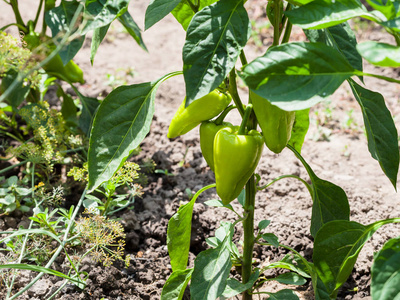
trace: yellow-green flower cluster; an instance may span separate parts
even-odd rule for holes
[[[14,70],[17,72],[22,72],[26,73],[34,67],[36,63],[32,58],[32,54],[31,51],[23,47],[20,41],[12,36],[0,30],[0,77],[1,77],[10,70]],[[32,73],[25,80],[30,82],[34,87],[38,84],[40,80],[40,75],[37,70]]]
[[[116,260],[126,261],[123,257],[125,244],[125,234],[122,226],[118,221],[109,219],[103,216],[95,214],[91,214],[88,210],[84,213],[88,214],[88,217],[81,218],[77,223],[76,229],[84,241],[84,245],[88,249],[93,260],[102,262],[104,266],[109,266]]]

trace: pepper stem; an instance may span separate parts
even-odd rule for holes
[[[253,251],[255,239],[254,234],[254,220],[255,198],[257,192],[255,182],[255,178],[254,173],[248,181],[245,188],[246,194],[245,199],[244,210],[247,217],[243,222],[244,237],[243,248],[242,275],[242,283],[246,283],[249,281],[252,271],[252,267]],[[252,300],[252,295],[248,292],[252,292],[250,288],[249,290],[242,292],[242,300]]]
[[[246,108],[245,113],[243,117],[243,119],[238,132],[239,135],[245,135],[246,133],[246,127],[248,123],[249,118],[251,114],[253,106],[252,104],[248,104]]]
[[[237,107],[233,105],[231,105],[227,107],[215,121],[214,123],[217,125],[221,125],[223,122],[228,113],[233,109]]]

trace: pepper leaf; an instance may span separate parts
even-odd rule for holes
[[[89,143],[88,160],[88,167],[89,175],[88,190],[93,190],[106,181],[110,179],[113,175],[142,141],[149,131],[154,112],[154,100],[156,91],[159,85],[165,80],[176,75],[181,74],[181,72],[175,72],[166,75],[155,81],[127,86],[121,86],[112,91],[101,103],[94,119]]]
[[[182,270],[178,270],[173,272],[169,277],[163,287],[161,295],[161,300],[181,300],[183,297],[186,288],[191,278],[192,272],[193,274],[193,269],[186,269]]]
[[[228,277],[226,286],[222,296],[223,296],[224,299],[229,299],[251,288],[255,282],[258,278],[259,274],[259,270],[257,268],[254,273],[252,273],[247,283],[244,284],[235,279],[231,278],[229,278]]]
[[[349,80],[352,91],[362,110],[364,122],[366,130],[368,142],[368,148],[373,158],[378,161],[383,171],[396,189],[397,176],[399,168],[400,158],[398,140],[398,134],[392,117],[389,110],[387,108],[383,96],[379,93],[368,90],[359,85],[354,80]]]
[[[357,49],[362,56],[369,62],[374,65],[384,67],[400,67],[400,47],[391,45],[389,44],[381,43],[373,41],[368,41],[358,45]]]
[[[225,289],[232,264],[229,248],[231,240],[229,239],[230,235],[229,232],[224,241],[216,249],[209,249],[199,253],[195,260],[190,289],[192,299],[197,300],[216,299],[222,295]],[[232,231],[232,227],[230,231]]]
[[[311,42],[320,42],[332,47],[341,52],[343,56],[347,59],[350,64],[354,69],[362,71],[363,69],[363,63],[362,58],[357,49],[357,42],[356,37],[353,31],[348,23],[344,22],[335,26],[323,29],[313,30],[304,30],[307,37]]]
[[[79,118],[79,126],[84,133],[89,137],[92,124],[95,114],[96,111],[100,104],[99,99],[83,96],[78,90],[74,91],[76,92],[81,102],[82,106],[82,110],[81,114]]]
[[[82,35],[87,33],[88,31],[93,30],[97,28],[103,27],[113,22],[117,18],[124,14],[127,10],[129,0],[109,0],[101,1],[93,0],[89,0],[85,2],[85,9],[86,23],[81,32]]]
[[[186,42],[183,48],[183,59],[184,65],[183,69],[186,88],[186,107],[195,100],[204,96],[211,92],[221,84],[227,75],[234,66],[241,51],[246,44],[250,36],[251,28],[247,12],[243,5],[242,1],[221,0],[211,5],[206,7],[194,16],[187,30]]]
[[[270,296],[269,297],[268,299],[273,300],[299,300],[298,296],[294,293],[294,291],[287,289],[283,289],[285,290],[281,290],[275,293],[266,293]]]
[[[292,272],[287,272],[289,273],[284,273],[276,277],[274,280],[278,281],[279,283],[293,285],[302,285],[306,283],[307,282],[306,279],[301,276],[297,274]]]
[[[371,286],[371,292],[373,299],[380,300],[387,300],[398,299],[400,295],[400,238],[394,238],[385,243],[382,249],[375,255],[373,264],[371,270],[371,275],[372,279]]]
[[[122,24],[127,31],[134,39],[137,43],[143,50],[147,51],[147,49],[143,41],[141,34],[141,30],[134,20],[133,19],[129,12],[128,11],[118,17],[118,21]]]
[[[341,23],[355,17],[374,18],[367,10],[363,4],[358,0],[342,0],[338,1],[324,0],[317,0],[293,10],[285,12],[285,14],[289,19],[291,23],[305,29],[318,29],[330,27]]]
[[[369,225],[365,226],[356,222],[342,220],[338,220],[327,223],[320,229],[315,238],[314,244],[313,261],[318,275],[326,286],[328,291],[332,296],[337,290],[347,279],[351,273],[359,253],[364,245],[376,231],[383,225],[400,221],[400,218],[395,218],[376,222]]]
[[[71,22],[76,12],[79,5],[82,5],[77,1],[66,1],[62,0],[60,6],[54,8],[50,10],[45,13],[45,21],[47,25],[48,25],[52,32],[52,37],[61,40],[60,33],[62,32],[71,34],[77,31],[74,28],[72,33],[71,31]],[[78,36],[60,50],[59,54],[62,60],[65,66],[76,54],[81,48],[83,44],[85,37],[83,33],[82,36]]]
[[[186,31],[188,27],[190,22],[195,14],[192,8],[188,5],[186,1],[180,1],[180,2],[171,12],[176,19],[182,26],[185,31]],[[206,7],[218,1],[216,0],[202,0],[198,2],[200,3],[199,10],[200,11],[205,7]]]
[[[167,244],[172,268],[173,272],[186,269],[187,264],[189,255],[190,242],[191,232],[191,224],[194,204],[197,198],[203,191],[207,189],[216,186],[214,185],[209,185],[199,190],[193,197],[191,201],[184,205],[179,208],[177,213],[172,216],[168,223],[167,234]]]
[[[180,3],[181,3],[181,0],[152,0],[146,10],[145,17],[145,30],[149,29],[152,26],[161,20],[166,16]]]
[[[247,65],[239,75],[250,89],[257,94],[267,99],[274,105],[288,111],[300,110],[308,108],[323,100],[329,96],[347,79],[353,75],[359,75],[360,71],[355,70],[342,55],[342,54],[335,49],[321,43],[314,43],[294,42],[284,44],[270,48],[263,56],[257,58]]]
[[[313,202],[310,232],[312,236],[315,237],[322,226],[330,221],[339,220],[343,220],[345,221],[349,220],[350,212],[349,204],[347,196],[342,188],[330,182],[317,177],[311,168],[300,154],[293,148],[289,147],[302,163],[306,169],[312,182],[311,191]]]
[[[109,28],[110,24],[105,25],[105,26],[94,29],[93,32],[92,40],[91,45],[91,50],[90,59],[92,66],[93,64],[95,55],[96,55],[98,48],[103,40]]]
[[[289,139],[288,144],[295,148],[297,152],[301,153],[302,146],[309,128],[310,121],[309,120],[309,113],[310,109],[306,109],[304,110],[300,110],[295,112],[295,119],[291,134],[290,141]]]

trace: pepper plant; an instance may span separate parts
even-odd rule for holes
[[[146,30],[171,13],[186,32],[186,40],[182,50],[183,68],[153,81],[117,88],[103,100],[97,110],[91,127],[88,157],[88,190],[93,191],[113,176],[149,132],[154,110],[154,100],[158,86],[171,77],[184,74],[186,96],[170,127],[169,133],[171,138],[187,132],[202,123],[200,140],[205,159],[215,173],[216,183],[200,189],[188,203],[182,206],[169,222],[167,243],[173,271],[163,289],[161,299],[181,299],[190,282],[191,299],[206,299],[229,298],[241,293],[243,299],[251,299],[265,280],[263,274],[267,269],[282,268],[292,272],[276,277],[279,282],[298,284],[304,283],[306,278],[311,280],[316,299],[335,299],[339,289],[349,276],[363,246],[378,228],[385,224],[399,222],[400,218],[382,220],[366,225],[351,221],[348,199],[342,188],[318,177],[300,153],[309,124],[309,108],[326,99],[344,83],[348,84],[363,114],[368,142],[368,150],[396,189],[399,160],[398,135],[392,118],[382,95],[365,87],[364,78],[368,76],[400,84],[399,79],[363,72],[363,60],[380,67],[400,67],[400,4],[394,0],[367,0],[369,11],[360,0],[331,1],[327,0],[274,0],[265,3],[266,14],[273,29],[273,42],[263,55],[249,62],[243,49],[251,36],[251,23],[243,0],[152,0],[147,9],[145,19]],[[17,26],[26,34],[26,42],[33,47],[38,42],[50,48],[50,55],[40,63],[45,68],[59,53],[64,68],[82,46],[84,36],[90,31],[94,31],[91,49],[92,60],[112,21],[119,20],[136,41],[144,48],[138,28],[127,11],[128,0],[104,1],[63,1],[56,8],[53,1],[40,1],[47,11],[45,20],[52,30],[53,40],[46,43],[44,30],[37,36],[34,30],[38,19],[24,24],[18,11],[18,0],[9,0],[16,15]],[[256,193],[282,178],[294,177],[302,182],[309,191],[313,202],[310,231],[314,239],[313,264],[293,249],[279,242],[276,236],[265,231],[270,221],[261,221],[255,231],[254,217]],[[233,209],[231,202],[238,200],[244,209],[235,212],[238,217],[234,223],[222,222],[214,237],[206,239],[211,248],[198,254],[193,268],[188,268],[192,214],[195,201],[202,192],[215,186],[221,201],[206,202],[217,209]],[[389,264],[398,257],[399,239],[392,239],[377,255],[372,270],[372,294],[375,299],[392,299],[399,293],[397,264]],[[294,175],[283,175],[265,186],[259,186],[260,176],[255,172],[262,151],[280,152],[287,146],[305,167],[311,183]],[[394,40],[394,45],[372,41],[358,44],[349,22],[353,18],[364,18],[381,26]],[[253,249],[255,244],[285,248],[291,252],[281,260],[258,269],[253,263]],[[290,42],[293,25],[304,29],[308,42]],[[264,292],[274,299],[298,299],[292,290],[285,289],[274,293]],[[224,124],[224,117],[235,108],[243,118],[240,124]],[[244,239],[241,248],[231,241],[235,226],[243,226]],[[12,79],[12,83],[0,99],[5,101],[22,81],[20,76]],[[239,96],[237,85],[238,76],[249,89],[248,101]],[[80,76],[75,80],[48,68],[48,73],[68,82],[81,81]],[[232,265],[240,271],[241,282],[230,276]],[[221,100],[232,99],[233,105]],[[59,58],[55,68],[61,69]],[[81,11],[84,18],[78,19]]]
[[[289,269],[291,273],[278,276],[277,280],[284,283],[303,284],[306,278],[311,280],[316,299],[335,299],[339,289],[350,275],[362,247],[377,229],[385,224],[399,222],[400,218],[376,221],[372,224],[364,225],[350,220],[349,202],[342,188],[317,176],[301,154],[301,150],[309,125],[309,108],[327,99],[344,83],[348,84],[362,111],[368,142],[368,150],[396,189],[399,160],[398,136],[393,120],[382,95],[365,87],[364,78],[368,76],[396,83],[399,79],[363,72],[363,60],[380,67],[400,67],[400,4],[393,0],[366,0],[372,9],[368,10],[359,0],[332,1],[328,0],[274,0],[265,3],[266,14],[273,29],[273,42],[263,55],[251,61],[247,60],[244,48],[251,35],[251,23],[243,0],[152,0],[146,10],[145,29],[150,28],[171,12],[186,32],[186,40],[182,50],[183,71],[168,74],[154,81],[117,88],[105,98],[98,110],[93,123],[88,157],[89,169],[89,190],[94,189],[112,176],[148,133],[154,110],[154,99],[158,86],[170,77],[184,74],[186,97],[171,123],[168,135],[171,139],[185,133],[200,124],[200,142],[204,157],[215,173],[216,183],[202,189],[170,219],[168,227],[167,242],[173,271],[162,291],[162,299],[181,299],[189,282],[192,299],[224,299],[242,293],[242,299],[251,299],[264,282],[263,272],[273,268]],[[285,177],[298,178],[309,191],[313,202],[310,231],[314,239],[313,264],[293,249],[281,243],[273,233],[264,232],[270,221],[263,220],[255,231],[254,217],[256,192]],[[221,200],[205,202],[212,206],[234,210],[230,203],[237,198],[243,209],[235,212],[238,217],[235,223],[222,222],[215,236],[207,240],[211,248],[198,254],[192,268],[188,268],[192,214],[195,201],[203,191],[215,187]],[[259,186],[260,176],[255,171],[265,144],[272,152],[279,153],[287,146],[300,161],[308,173],[311,184],[294,175],[282,176],[263,187]],[[348,21],[353,18],[364,18],[379,25],[394,38],[395,45],[371,41],[358,44],[354,33]],[[291,253],[282,260],[260,268],[253,265],[253,249],[255,244],[283,247]],[[400,291],[394,282],[399,279],[397,264],[395,270],[389,268],[387,276],[376,276],[372,281],[373,295],[381,295],[376,299],[391,299],[387,292]],[[379,254],[379,263],[374,264],[373,274],[384,269],[385,260],[398,255],[397,249],[391,252],[387,249],[400,244],[397,239],[387,244]],[[293,291],[285,289],[275,293],[263,292],[273,299],[299,299]],[[307,37],[308,42],[290,42],[293,25],[300,27]],[[243,226],[244,238],[241,249],[231,240],[236,226]],[[223,119],[234,108],[242,117],[241,124],[224,123]],[[246,101],[239,96],[237,85],[238,76],[250,90]],[[241,282],[230,276],[233,265],[241,272]],[[398,279],[389,282],[391,275]],[[234,105],[228,106],[231,97]]]

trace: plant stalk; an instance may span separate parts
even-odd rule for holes
[[[243,254],[242,271],[242,282],[247,283],[252,273],[252,267],[253,251],[255,239],[254,234],[254,215],[255,199],[256,191],[255,178],[254,173],[250,178],[246,184],[246,193],[245,204],[244,209],[247,216],[243,222],[244,236]],[[252,295],[250,294],[251,290],[252,289],[242,292],[242,300],[252,300]]]

